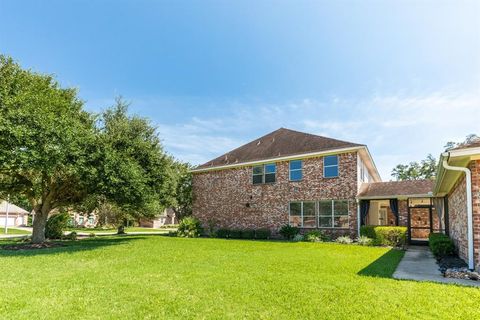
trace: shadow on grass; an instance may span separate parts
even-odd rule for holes
[[[110,236],[108,237],[100,237],[84,239],[73,241],[54,241],[54,243],[59,243],[61,246],[49,248],[21,250],[7,250],[3,249],[4,246],[15,245],[19,245],[26,242],[16,241],[10,241],[0,244],[0,257],[25,257],[41,255],[58,254],[67,253],[69,254],[81,251],[85,251],[94,250],[102,247],[120,245],[145,238],[142,236]]]
[[[391,249],[390,250],[357,273],[358,275],[374,277],[388,278],[392,278],[392,276],[405,253],[403,250]]]

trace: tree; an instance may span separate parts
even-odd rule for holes
[[[181,219],[192,214],[192,202],[193,198],[192,187],[192,175],[190,171],[192,167],[187,163],[176,162],[173,167],[175,170],[174,177],[176,177],[175,190],[175,194],[173,203],[172,208],[177,218]]]
[[[475,142],[480,141],[480,136],[476,135],[478,134],[468,134],[463,142],[456,142],[450,141],[445,144],[444,149],[447,151],[453,148],[459,147],[465,145]]]
[[[29,70],[24,70],[10,58],[0,55],[0,146],[0,191],[3,197],[7,194],[20,194],[28,200],[35,213],[33,227],[32,242],[37,243],[45,241],[45,227],[47,219],[52,210],[58,207],[69,205],[82,199],[88,191],[88,176],[95,173],[91,165],[90,157],[95,138],[95,134],[93,117],[83,110],[83,104],[78,97],[75,89],[62,89],[52,76],[35,73]]]
[[[435,178],[437,163],[436,159],[430,154],[429,154],[426,159],[422,160],[420,162],[411,162],[407,165],[400,164],[395,167],[392,171],[391,175],[400,181],[407,180],[433,179]]]

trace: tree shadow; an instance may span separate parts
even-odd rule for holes
[[[119,245],[142,239],[144,239],[144,236],[110,236],[104,237],[89,238],[72,241],[53,241],[53,243],[58,243],[60,246],[49,248],[36,249],[18,250],[7,250],[2,248],[14,244],[20,244],[23,242],[19,241],[13,242],[9,241],[0,245],[0,257],[27,257],[40,255],[63,254],[71,254],[76,252],[94,250],[102,247]]]
[[[405,251],[397,249],[390,249],[390,250],[358,272],[357,274],[363,276],[375,277],[388,278],[392,278],[392,276],[403,257],[405,253]]]

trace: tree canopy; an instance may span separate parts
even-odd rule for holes
[[[391,175],[398,180],[412,180],[431,179],[435,178],[437,162],[435,158],[430,154],[429,154],[426,159],[422,160],[419,162],[415,161],[410,163],[406,165],[400,164],[395,167],[392,171]]]
[[[154,128],[146,119],[128,115],[128,104],[118,98],[116,104],[98,116],[85,111],[75,89],[61,87],[54,77],[23,69],[9,57],[0,56],[0,142],[0,198],[10,194],[26,198],[35,212],[32,240],[37,243],[45,240],[45,224],[48,217],[57,208],[79,205],[87,206],[107,201],[132,216],[150,216],[160,212],[164,207],[174,204],[178,180],[173,159],[165,153]]]

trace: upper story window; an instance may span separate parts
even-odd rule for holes
[[[253,167],[253,184],[272,183],[276,182],[276,166],[275,162],[270,164],[266,164]]]
[[[324,170],[324,177],[327,178],[331,178],[338,177],[339,173],[338,164],[338,155],[333,155],[331,156],[326,156],[323,158]]]
[[[302,180],[303,175],[302,171],[303,167],[303,161],[301,160],[293,160],[289,162],[289,177],[290,181],[298,181]]]

